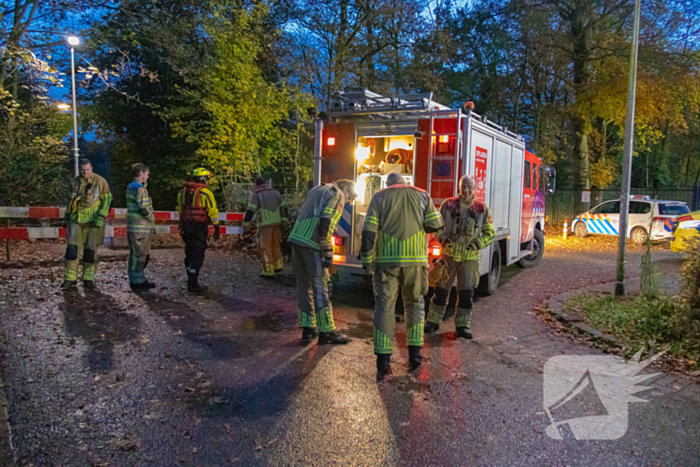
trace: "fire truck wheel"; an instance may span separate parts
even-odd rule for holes
[[[477,292],[483,295],[489,296],[495,294],[500,280],[501,270],[501,254],[499,242],[494,242],[492,252],[491,264],[489,273],[481,276],[479,284],[477,288]]]
[[[538,265],[543,255],[544,251],[545,242],[543,233],[539,230],[536,229],[534,232],[534,236],[532,246],[532,252],[529,256],[524,257],[517,263],[520,267],[525,268],[530,268],[534,267]]]
[[[574,232],[577,237],[583,238],[587,236],[588,235],[586,223],[580,221],[575,224]]]
[[[640,226],[636,226],[630,233],[630,238],[635,245],[641,245],[647,242],[648,238],[648,234],[646,230]]]

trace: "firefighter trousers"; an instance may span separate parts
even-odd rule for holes
[[[460,262],[456,261],[450,257],[442,257],[445,263],[446,272],[442,274],[442,280],[435,284],[435,289],[428,315],[428,321],[438,325],[441,323],[444,316],[450,293],[456,277],[457,281],[458,296],[457,309],[455,316],[455,327],[470,327],[473,302],[474,288],[478,285],[479,275],[479,260],[469,260]]]
[[[182,224],[181,236],[185,244],[185,264],[188,275],[195,278],[198,277],[200,271],[203,264],[207,247],[208,231],[208,225],[192,224]]]
[[[96,273],[97,257],[97,250],[104,240],[104,226],[100,227],[94,226],[92,222],[80,224],[74,223],[68,223],[66,227],[67,241],[67,247],[65,257],[64,281],[77,281],[79,270],[81,251],[82,251],[83,274],[82,279],[85,281],[93,281]]]
[[[333,316],[328,287],[329,277],[328,270],[322,266],[320,251],[293,244],[292,249],[292,265],[294,274],[297,278],[298,312],[299,325],[303,328],[313,328],[318,327],[319,332],[331,332],[336,329]]]
[[[128,268],[129,284],[142,284],[147,282],[145,270],[150,258],[150,254],[151,234],[127,232],[127,236],[129,247]]]
[[[394,329],[396,320],[395,313],[395,308],[400,286],[402,294],[406,319],[406,338],[407,346],[423,346],[424,326],[424,296],[428,291],[428,268],[424,266],[396,267],[392,268],[377,266],[374,272],[373,281],[375,304],[373,337],[375,354],[391,354],[393,350]]]
[[[283,268],[283,262],[281,249],[282,235],[282,231],[280,225],[258,227],[258,246],[262,264],[262,274],[266,276],[274,276],[276,271],[281,271]]]

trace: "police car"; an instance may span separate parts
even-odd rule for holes
[[[673,220],[680,215],[688,214],[690,211],[686,203],[677,201],[657,200],[651,200],[649,196],[631,196],[629,206],[628,236],[634,244],[643,244],[649,239],[651,226],[651,240],[658,240],[673,237]],[[579,237],[585,237],[590,234],[612,235],[619,236],[619,225],[620,199],[605,202],[576,217],[572,224],[572,231]]]

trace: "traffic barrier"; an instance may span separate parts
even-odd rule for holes
[[[8,227],[0,228],[0,240],[58,239],[66,237],[66,227],[52,227],[48,226],[36,227]],[[65,212],[65,207],[0,207],[0,218],[6,219],[9,225],[9,219],[63,219]],[[126,225],[112,225],[108,223],[105,227],[105,238],[126,237]],[[154,229],[156,235],[174,235],[179,234],[179,225],[169,225],[155,224]],[[167,222],[179,221],[179,214],[174,211],[156,211],[154,214],[156,221]],[[243,220],[244,214],[221,212],[219,216],[219,222],[234,222]],[[109,210],[108,220],[117,219],[126,219],[128,210],[123,207]],[[222,226],[221,235],[239,235],[243,234],[243,228],[239,226]],[[210,234],[214,233],[214,226],[209,226]]]

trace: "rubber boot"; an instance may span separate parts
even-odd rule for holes
[[[317,328],[303,327],[302,330],[302,341],[305,342],[309,342],[318,337],[319,334]]]
[[[385,375],[390,373],[391,369],[390,362],[391,354],[376,354],[377,358],[377,371],[379,375]]]
[[[63,290],[66,290],[75,288],[77,285],[77,281],[65,281],[61,284],[60,288]]]
[[[95,284],[93,280],[84,280],[83,283],[84,288],[89,289],[93,289],[95,288]]]
[[[472,339],[473,337],[469,327],[457,327],[456,330],[456,335],[459,339],[459,337],[466,339]]]
[[[409,354],[409,372],[414,372],[418,371],[421,365],[422,358],[421,353],[421,346],[408,346]]]
[[[146,282],[142,283],[134,284],[136,283],[130,283],[130,287],[133,292],[137,292],[146,291],[152,289],[156,287],[156,284],[152,282]]]
[[[189,273],[188,276],[188,281],[187,290],[191,293],[201,296],[205,294],[207,288],[199,285],[198,280],[198,274],[193,274]]]
[[[424,333],[428,334],[436,332],[439,330],[439,325],[435,323],[431,322],[427,322],[424,326]]]
[[[347,344],[350,339],[346,336],[341,334],[336,331],[330,332],[323,332],[319,333],[318,341],[318,345],[333,344]]]

